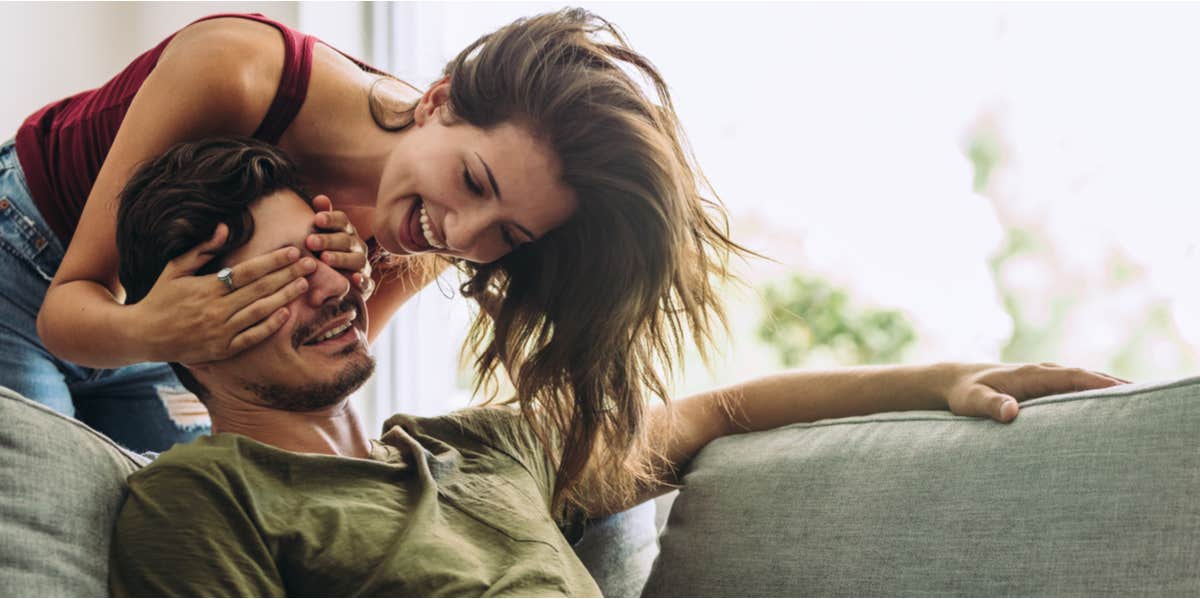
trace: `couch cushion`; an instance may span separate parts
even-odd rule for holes
[[[109,548],[116,514],[125,495],[125,477],[146,462],[143,458],[124,450],[104,436],[76,420],[68,418],[0,386],[0,504],[0,596],[106,596]]]
[[[908,412],[824,421],[715,440],[694,459],[660,541],[661,550],[645,588],[644,596],[1198,596],[1200,585],[1200,377],[1168,383],[1133,385],[1027,401],[1016,421],[1008,425],[941,412]]]

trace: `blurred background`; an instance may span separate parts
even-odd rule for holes
[[[616,23],[665,76],[699,162],[730,211],[733,239],[776,260],[735,264],[747,285],[725,289],[732,327],[711,370],[692,354],[676,384],[679,396],[786,368],[950,360],[1049,361],[1095,369],[1140,382],[1195,374],[1200,344],[1200,259],[1194,227],[1200,204],[1200,89],[1193,64],[1200,52],[1200,6],[1183,4],[803,4],[741,3],[579,3]],[[137,55],[198,16],[227,11],[265,13],[423,88],[436,79],[447,60],[477,37],[521,16],[560,8],[555,3],[153,2],[145,3],[1,3],[10,52],[0,68],[6,86],[0,109],[0,137],[7,138],[38,106],[107,81]],[[406,305],[374,350],[380,363],[376,376],[356,398],[373,428],[393,411],[432,415],[470,403],[471,373],[457,358],[473,306],[458,297],[453,273]]]

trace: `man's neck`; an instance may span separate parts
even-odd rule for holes
[[[287,451],[365,458],[369,451],[369,444],[359,419],[348,398],[326,408],[303,412],[281,410],[215,394],[207,402],[212,421],[212,433],[235,433]]]

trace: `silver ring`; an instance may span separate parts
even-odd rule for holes
[[[219,280],[225,284],[230,293],[236,291],[236,287],[233,281],[232,274],[233,272],[231,267],[224,267],[216,275]]]

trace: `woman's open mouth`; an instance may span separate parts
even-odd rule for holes
[[[414,252],[424,252],[445,249],[431,239],[434,235],[431,230],[427,231],[422,222],[422,216],[428,218],[423,208],[423,202],[418,195],[406,216],[404,224],[401,228],[401,235],[403,243],[407,248],[411,248]]]

